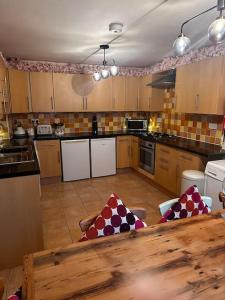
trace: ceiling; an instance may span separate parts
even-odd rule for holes
[[[143,67],[152,65],[166,56],[172,55],[171,48],[174,40],[177,36],[181,23],[190,17],[216,4],[216,0],[115,0],[111,1],[106,0],[0,0],[0,51],[7,57],[18,57],[22,59],[77,63],[98,64],[102,63],[102,52],[95,53],[100,44],[112,41],[116,36],[108,31],[108,23],[119,21],[125,25],[123,34],[112,42],[106,58],[110,64],[110,59],[115,58],[118,65]],[[207,29],[211,22],[218,16],[218,12],[215,10],[202,16],[188,24],[183,31],[191,38],[194,48],[203,46],[207,44]]]

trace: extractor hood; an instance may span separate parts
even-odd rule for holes
[[[174,69],[167,71],[153,75],[153,81],[146,86],[150,86],[154,88],[162,89],[173,88],[175,87],[176,75],[176,70]],[[155,76],[155,81],[154,79]]]

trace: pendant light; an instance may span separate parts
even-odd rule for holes
[[[217,0],[217,5],[210,8],[200,13],[185,21],[181,26],[180,33],[178,37],[175,41],[173,45],[173,47],[175,55],[181,56],[183,55],[189,50],[191,45],[191,41],[188,37],[184,35],[183,31],[184,25],[185,25],[194,19],[216,8],[220,13],[219,17],[209,26],[208,33],[209,40],[216,44],[221,43],[225,38],[225,19],[223,15],[222,16],[222,12],[225,8],[225,0]]]
[[[117,76],[119,71],[119,69],[117,65],[116,67],[115,60],[113,60],[113,64],[110,68],[107,68],[107,64],[105,51],[108,49],[109,49],[109,45],[105,44],[107,45],[100,45],[100,50],[101,48],[104,52],[103,67],[101,71],[99,72],[95,72],[93,75],[93,77],[95,81],[99,81],[99,80],[108,78],[110,75],[113,76]]]

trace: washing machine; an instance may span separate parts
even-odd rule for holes
[[[213,199],[212,204],[212,210],[218,210],[223,209],[223,205],[222,204],[219,200],[218,196],[220,192],[225,192],[225,160],[219,160],[215,161],[211,161],[207,163],[205,171],[205,188],[204,186],[205,195],[210,197]]]

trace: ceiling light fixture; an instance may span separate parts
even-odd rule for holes
[[[99,80],[108,78],[110,75],[113,76],[117,76],[119,71],[118,66],[116,66],[115,61],[116,60],[113,60],[113,64],[110,68],[110,71],[107,67],[107,62],[105,56],[106,58],[105,52],[108,48],[109,50],[109,45],[100,45],[100,49],[104,50],[103,68],[100,72],[95,72],[93,75],[93,77],[95,81],[99,81]]]
[[[200,13],[185,21],[181,26],[180,33],[178,37],[175,41],[173,45],[174,53],[178,56],[182,56],[189,50],[191,45],[191,39],[184,35],[183,31],[184,25],[185,25],[194,19],[216,8],[220,13],[219,17],[209,26],[208,33],[209,40],[216,44],[221,43],[225,38],[225,19],[222,13],[225,8],[225,0],[217,0],[217,5],[210,8]]]

